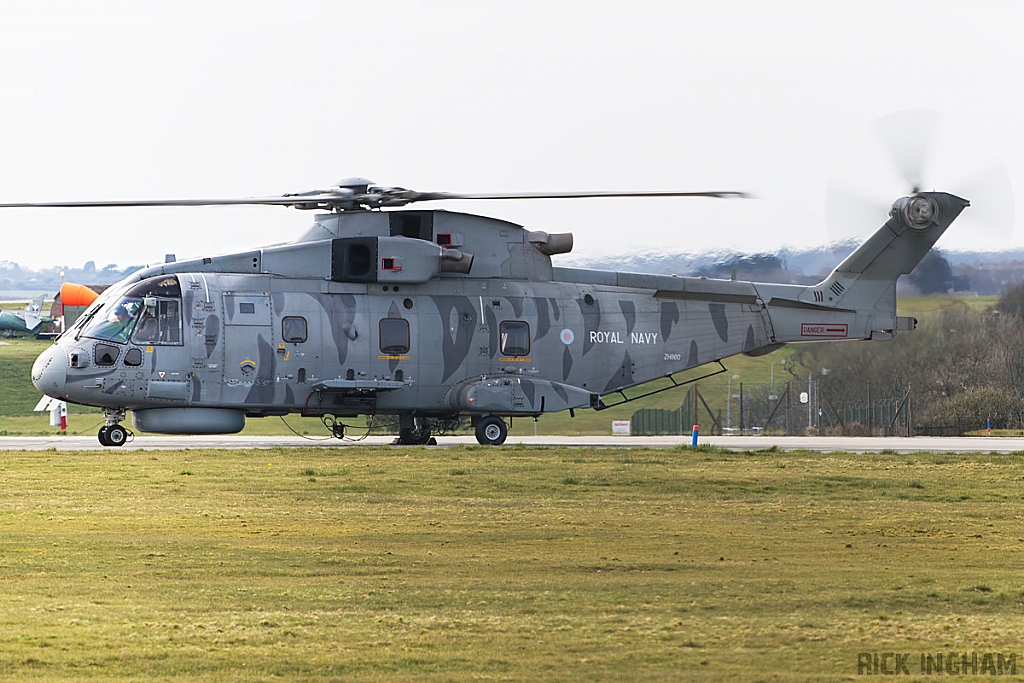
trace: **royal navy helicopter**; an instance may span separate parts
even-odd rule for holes
[[[293,242],[230,254],[163,263],[141,269],[105,291],[34,363],[31,379],[42,394],[103,409],[106,420],[97,437],[104,446],[122,446],[130,434],[122,424],[130,410],[135,430],[171,434],[216,434],[240,432],[247,418],[296,414],[325,417],[342,437],[341,420],[353,416],[397,416],[399,444],[423,444],[469,417],[479,444],[503,444],[509,419],[567,410],[605,408],[607,397],[663,377],[678,386],[677,373],[717,362],[736,354],[763,355],[790,342],[833,340],[888,340],[917,321],[896,315],[896,278],[909,273],[970,202],[948,193],[915,191],[895,201],[884,224],[821,283],[805,286],[558,267],[551,258],[572,250],[573,234],[550,234],[494,218],[442,210],[393,209],[432,200],[653,196],[737,197],[737,192],[632,192],[474,195],[413,191],[356,178],[324,190],[262,198],[5,204],[0,207],[279,205],[320,212],[311,227]]]

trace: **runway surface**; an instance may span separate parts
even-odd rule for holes
[[[735,436],[700,437],[700,443],[736,450],[762,450],[773,446],[784,450],[843,451],[864,453],[886,451],[909,453],[922,451],[943,452],[1024,452],[1024,437],[811,437]],[[216,448],[253,449],[308,447],[341,448],[391,444],[393,436],[372,436],[360,441],[304,438],[293,436],[250,437],[246,436],[138,436],[121,448],[149,450]],[[622,436],[538,436],[510,437],[505,445],[522,444],[534,446],[646,448],[666,448],[691,444],[691,437],[673,436],[634,437]],[[95,436],[0,437],[0,450],[103,450]],[[437,437],[437,447],[477,444],[472,436]]]

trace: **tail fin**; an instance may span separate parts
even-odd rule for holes
[[[888,221],[862,245],[836,267],[822,283],[807,287],[757,285],[767,304],[775,343],[832,339],[891,339],[898,330],[914,329],[916,319],[896,317],[896,282],[899,276],[912,271],[944,232],[969,204],[967,200],[945,193],[926,192],[904,197],[894,202]]]
[[[901,198],[894,203],[887,223],[840,264],[833,273],[873,279],[895,279],[912,271],[949,226],[969,204],[967,200],[945,193],[918,193],[912,196]]]
[[[25,321],[27,329],[30,331],[34,330],[40,323],[40,318],[43,305],[45,299],[45,295],[41,295],[33,300],[23,312],[23,317]]]
[[[39,313],[42,311],[43,304],[45,300],[45,294],[39,296],[35,299],[29,303],[28,307],[26,308],[26,312]]]

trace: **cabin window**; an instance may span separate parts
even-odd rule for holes
[[[141,349],[133,347],[127,351],[123,361],[126,366],[141,366],[143,362],[143,355]]]
[[[529,324],[524,321],[505,321],[500,324],[500,336],[501,354],[505,356],[524,356],[529,355],[530,349],[530,335]]]
[[[94,361],[97,366],[112,366],[116,361],[119,354],[119,347],[108,344],[99,343],[95,345],[94,352]]]
[[[410,349],[410,330],[408,321],[400,318],[384,318],[379,321],[380,339],[380,349],[382,353],[389,355],[400,355],[408,353]]]
[[[307,330],[307,322],[304,317],[296,316],[287,316],[282,319],[282,340],[287,343],[304,343],[307,339],[308,335]]]

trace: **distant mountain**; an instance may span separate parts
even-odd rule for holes
[[[832,268],[855,249],[856,243],[844,243],[835,249],[821,248],[802,250],[786,248],[774,253],[746,253],[733,250],[718,250],[695,253],[672,253],[638,252],[607,256],[573,256],[559,261],[560,265],[612,270],[720,278],[730,278],[734,268],[739,279],[765,281],[769,280],[807,284],[820,281],[822,275],[830,272]]]
[[[0,291],[33,291],[46,292],[50,298],[55,296],[64,280],[89,285],[109,285],[120,280],[141,267],[137,265],[119,269],[115,264],[110,264],[101,269],[97,269],[94,262],[90,261],[80,268],[52,267],[39,270],[24,268],[11,261],[0,261]]]
[[[572,256],[557,261],[561,265],[609,270],[729,279],[735,271],[737,279],[798,284],[813,284],[821,281],[844,258],[856,248],[857,242],[845,242],[833,248],[796,249],[786,248],[774,253],[747,254],[732,250],[681,253],[633,252],[611,256]],[[1010,250],[999,252],[948,252],[933,249],[911,275],[900,280],[899,292],[906,295],[950,292],[981,295],[996,295],[1024,281],[1024,250]]]

